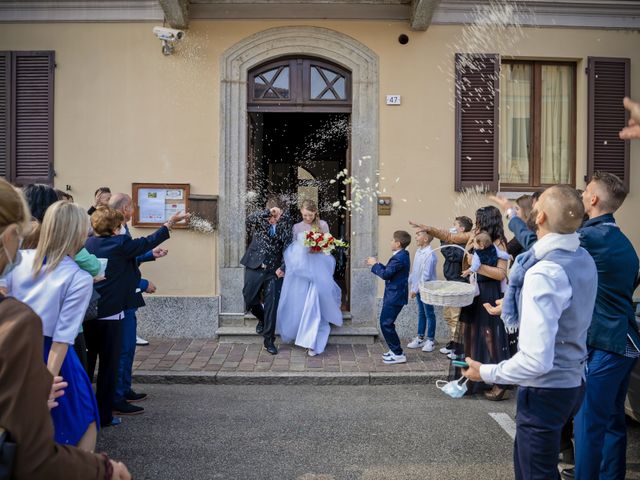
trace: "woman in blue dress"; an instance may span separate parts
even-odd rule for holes
[[[333,277],[336,262],[334,256],[321,253],[311,253],[304,243],[305,235],[312,229],[326,233],[330,231],[327,223],[319,219],[317,205],[311,200],[303,200],[301,207],[303,221],[295,225],[293,229],[294,240],[284,252],[284,257],[286,270],[277,313],[276,331],[284,343],[293,343],[307,349],[310,356],[321,354],[325,349],[330,332],[330,324],[338,326],[342,325],[341,292]]]
[[[44,339],[44,361],[53,376],[61,375],[68,384],[64,395],[58,400],[59,406],[51,411],[54,425],[56,442],[76,446],[90,451],[95,448],[97,431],[98,413],[96,400],[88,377],[72,346],[82,322],[92,294],[93,279],[90,274],[80,269],[72,258],[83,248],[89,229],[89,218],[80,207],[67,201],[58,201],[47,209],[42,225],[38,247],[34,250],[21,250],[22,261],[6,278],[8,291],[10,295],[28,305],[42,320]]]

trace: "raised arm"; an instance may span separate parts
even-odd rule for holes
[[[425,230],[428,234],[445,242],[458,244],[467,243],[472,236],[472,232],[466,232],[453,234],[446,230],[422,224],[420,224],[410,221],[409,223],[414,229],[419,230]]]
[[[510,220],[508,225],[509,229],[513,232],[516,239],[518,241],[525,251],[529,250],[537,241],[537,235],[532,231],[528,228],[524,220],[517,216],[513,216]]]
[[[396,273],[402,269],[402,263],[396,259],[392,257],[389,261],[386,266],[378,262],[372,266],[371,270],[374,274],[378,276],[384,280],[388,280],[392,278]]]

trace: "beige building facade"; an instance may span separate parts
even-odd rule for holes
[[[351,248],[349,309],[352,315],[344,333],[371,335],[382,287],[362,264],[363,258],[374,253],[385,259],[393,230],[408,229],[409,219],[448,228],[457,213],[473,214],[473,205],[464,205],[456,191],[456,124],[455,54],[465,47],[465,26],[454,18],[446,23],[442,4],[426,30],[412,30],[412,22],[390,8],[404,6],[403,2],[389,2],[386,19],[360,13],[345,19],[292,18],[253,18],[244,11],[227,13],[240,18],[190,18],[184,39],[175,44],[175,53],[165,57],[151,28],[162,23],[148,16],[159,15],[155,2],[146,2],[148,12],[129,19],[115,16],[107,22],[100,19],[53,10],[0,9],[0,51],[55,51],[53,110],[53,182],[60,190],[68,187],[78,203],[90,206],[95,188],[106,184],[114,191],[131,192],[133,182],[188,183],[193,194],[218,195],[219,225],[212,235],[177,229],[168,243],[169,256],[143,267],[143,274],[158,286],[158,294],[141,314],[146,335],[213,336],[221,326],[242,334],[242,268],[238,262],[243,252],[249,151],[248,74],[257,66],[287,58],[314,58],[341,66],[350,73],[351,100],[348,171],[362,185],[368,184],[392,200],[391,215],[379,217],[376,202],[366,195],[348,212]],[[575,71],[573,117],[568,121],[574,132],[570,139],[572,180],[577,188],[584,188],[588,167],[589,115],[589,57],[630,59],[630,95],[640,98],[640,10],[635,13],[582,15],[595,25],[572,25],[576,20],[540,14],[545,25],[503,29],[499,38],[476,38],[475,53],[499,54],[502,61],[566,62]],[[629,195],[616,220],[638,249],[640,245],[640,176],[635,172],[640,161],[640,142],[629,146]],[[401,105],[387,105],[387,95],[400,95]],[[133,235],[147,235],[149,229],[133,228]],[[524,187],[506,193],[513,197],[529,189]],[[407,36],[408,43],[399,42],[400,35]]]

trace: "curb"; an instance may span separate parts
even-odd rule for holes
[[[196,384],[219,385],[361,385],[388,385],[427,384],[434,383],[436,379],[443,379],[447,377],[449,371],[415,372],[364,372],[344,373],[322,372],[185,372],[163,371],[136,371],[133,375],[133,382],[140,384]]]

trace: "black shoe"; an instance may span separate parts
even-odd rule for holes
[[[136,415],[144,413],[144,408],[129,403],[125,402],[121,402],[114,404],[113,408],[113,412],[119,415]]]
[[[137,393],[132,390],[130,390],[126,395],[125,393],[125,398],[127,402],[132,403],[138,402],[146,399],[148,394],[144,393]]]
[[[575,468],[566,468],[568,469],[563,469],[561,472],[561,476],[563,480],[570,480],[575,478]]]
[[[277,355],[278,351],[273,342],[273,340],[267,340],[265,339],[264,343],[264,347],[267,351],[269,353],[273,355]]]
[[[262,335],[264,328],[264,323],[260,321],[259,320],[256,326],[256,332],[258,335]]]

